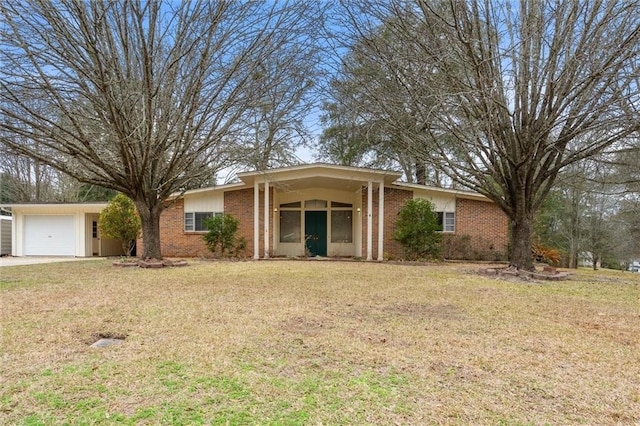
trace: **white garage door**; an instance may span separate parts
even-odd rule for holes
[[[75,247],[74,216],[61,216],[53,215],[49,216],[31,215],[25,216],[24,231],[24,255],[75,256]]]

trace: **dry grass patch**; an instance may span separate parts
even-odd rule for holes
[[[409,266],[355,262],[194,262],[187,268],[153,270],[112,268],[107,260],[2,268],[0,280],[3,361],[0,391],[0,423],[15,424],[416,424],[632,424],[640,422],[639,302],[640,274],[579,271],[571,281],[538,283],[512,282],[479,275],[473,266]],[[101,349],[87,347],[96,336],[125,336],[124,344]]]

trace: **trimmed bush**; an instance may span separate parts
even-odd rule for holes
[[[98,225],[100,233],[104,237],[121,241],[124,254],[128,257],[130,256],[136,239],[139,235],[141,230],[141,220],[136,211],[133,201],[123,194],[118,194],[112,199],[101,213],[99,219]]]
[[[240,252],[246,248],[247,243],[244,237],[238,238],[237,234],[239,227],[239,221],[233,216],[229,214],[225,214],[215,216],[205,219],[203,223],[207,227],[208,231],[202,238],[210,251],[221,256],[228,255],[237,256]]]
[[[402,245],[408,258],[412,260],[423,259],[435,259],[440,257],[441,253],[441,245],[442,239],[441,228],[438,224],[437,216],[434,212],[433,204],[426,200],[422,199],[411,199],[400,209],[396,223],[396,231],[393,238]]]
[[[460,235],[455,235],[445,234],[443,240],[443,254],[445,259],[458,260],[483,261],[502,261],[507,260],[506,249],[502,251],[496,248],[491,240],[480,237],[472,237],[466,234]]]

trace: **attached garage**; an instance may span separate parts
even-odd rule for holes
[[[76,252],[75,241],[75,217],[72,215],[24,215],[24,255],[45,256],[75,256]]]
[[[122,246],[120,242],[101,237],[97,225],[100,212],[106,207],[106,203],[52,203],[48,204],[9,204],[1,206],[11,211],[12,215],[12,240],[11,255],[16,256],[72,256],[79,257],[102,256],[117,256],[122,255]]]

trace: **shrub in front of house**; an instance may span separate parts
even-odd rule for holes
[[[237,236],[239,228],[239,221],[233,216],[229,214],[218,215],[205,219],[204,224],[208,230],[203,239],[208,249],[217,256],[238,256],[247,246],[246,238]]]
[[[472,260],[472,253],[471,236],[464,234],[466,235],[445,235],[443,239],[443,256],[445,259],[458,260]]]
[[[402,245],[406,255],[410,260],[427,259],[436,259],[440,258],[442,249],[442,240],[441,227],[438,223],[437,215],[434,212],[434,205],[425,199],[410,199],[406,203],[399,211],[396,223],[396,230],[393,238]]]
[[[507,250],[502,251],[496,248],[490,239],[479,237],[473,237],[464,233],[463,235],[445,235],[443,239],[443,255],[444,259],[457,260],[482,261],[503,261],[507,259]]]
[[[102,237],[121,241],[124,254],[128,257],[131,255],[136,239],[139,235],[141,230],[141,220],[136,211],[133,201],[123,194],[118,194],[112,199],[102,211],[99,218],[98,225]]]

